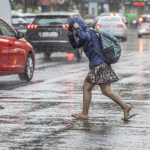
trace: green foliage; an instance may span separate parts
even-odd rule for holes
[[[127,19],[128,20],[128,24],[130,24],[131,21],[137,19],[138,19],[138,15],[133,13],[125,13],[124,15]]]
[[[4,107],[2,106],[0,106],[0,109],[4,109]]]

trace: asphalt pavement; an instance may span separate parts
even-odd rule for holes
[[[150,150],[150,78],[150,36],[146,36],[140,39],[137,38],[137,34],[135,29],[129,29],[127,42],[121,42],[122,50],[122,55],[118,63],[114,64],[112,66],[120,80],[117,82],[111,85],[112,89],[120,95],[124,100],[124,101],[132,106],[131,114],[137,113],[137,115],[128,121],[122,121],[123,113],[121,108],[111,100],[103,95],[102,94],[98,86],[95,86],[92,92],[92,99],[89,112],[90,119],[85,121],[83,120],[77,120],[71,117],[72,113],[80,112],[82,108],[82,86],[85,78],[88,72],[88,61],[85,54],[79,63],[76,59],[68,60],[68,55],[60,53],[52,54],[52,58],[48,61],[43,60],[43,55],[39,54],[36,55],[36,68],[33,79],[30,83],[27,83],[20,81],[17,75],[5,76],[1,76],[0,81],[0,104],[6,108],[4,109],[0,109],[0,150]]]

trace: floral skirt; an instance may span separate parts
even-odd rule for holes
[[[94,68],[91,68],[85,80],[85,82],[91,83],[94,84],[99,85],[103,83],[110,83],[118,81],[119,79],[116,75],[110,64],[108,64],[105,62],[103,63],[98,65],[93,67]]]

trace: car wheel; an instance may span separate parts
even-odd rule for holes
[[[44,58],[46,59],[50,59],[51,55],[51,53],[49,52],[44,52]]]
[[[75,54],[77,59],[80,60],[82,57],[82,52],[83,52],[82,48],[79,48],[78,51],[77,49]]]
[[[142,36],[143,35],[139,35],[138,33],[138,38],[141,38]]]
[[[26,59],[25,72],[23,74],[19,74],[20,81],[21,80],[30,81],[32,79],[34,70],[34,59],[32,54],[28,54]]]

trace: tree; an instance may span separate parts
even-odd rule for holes
[[[83,17],[86,11],[85,6],[86,1],[84,0],[75,0],[73,1],[75,5],[76,5],[78,10],[79,10],[79,14],[80,12]]]

